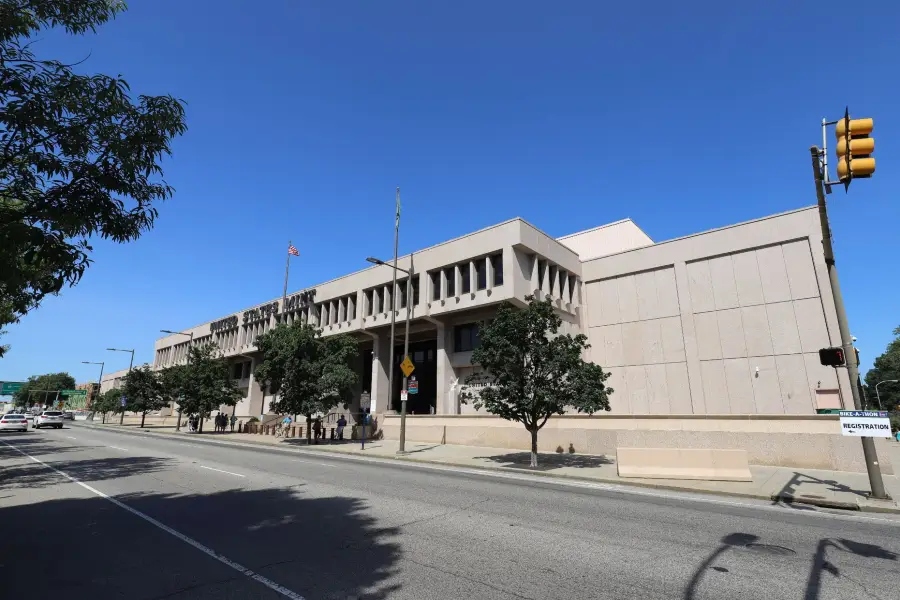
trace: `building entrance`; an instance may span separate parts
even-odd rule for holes
[[[418,386],[418,392],[408,394],[407,413],[423,415],[432,414],[436,411],[437,371],[437,363],[436,359],[437,345],[436,339],[431,341],[413,342],[409,343],[409,355],[415,367],[410,379],[414,376]],[[394,382],[391,405],[392,410],[399,412],[401,408],[400,403],[400,394],[403,382],[403,374],[400,368],[400,364],[403,360],[403,345],[395,346]]]

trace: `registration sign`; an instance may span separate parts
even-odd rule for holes
[[[842,435],[856,437],[880,437],[889,438],[892,436],[890,422],[887,411],[840,411],[839,415]]]

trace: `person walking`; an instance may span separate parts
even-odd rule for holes
[[[237,418],[233,413],[230,419],[231,433],[234,433],[235,425],[237,421]]]
[[[339,418],[337,422],[337,432],[338,440],[343,440],[343,434],[344,428],[347,423],[345,416],[342,414]]]
[[[313,423],[314,437],[317,443],[318,439],[320,438],[322,426],[321,420],[318,416]]]

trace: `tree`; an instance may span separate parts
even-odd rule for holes
[[[223,405],[234,406],[243,395],[232,378],[226,361],[220,357],[218,347],[213,342],[189,347],[187,364],[183,366],[183,370],[169,381],[178,381],[182,397],[180,404],[182,411],[189,415],[199,415],[201,431],[203,420],[209,417],[213,410]]]
[[[873,368],[866,373],[865,380],[870,405],[875,405],[877,398],[875,386],[880,382],[891,380],[900,380],[900,326],[893,330],[894,339],[888,344],[884,353],[875,358]],[[900,410],[900,384],[892,383],[885,383],[876,390],[880,393],[882,407],[886,410]]]
[[[161,370],[159,373],[160,382],[162,390],[162,395],[168,403],[177,403],[178,407],[178,422],[180,427],[181,418],[183,409],[183,399],[186,377],[187,365],[174,365]]]
[[[68,389],[75,389],[75,378],[65,372],[61,372],[29,377],[20,389],[14,393],[14,406],[30,406],[35,404],[46,405],[56,400],[56,392]]]
[[[493,320],[482,324],[479,330],[480,344],[473,352],[472,362],[481,366],[484,372],[468,376],[466,384],[480,383],[484,385],[477,396],[471,391],[462,392],[461,399],[465,402],[472,400],[477,411],[482,408],[504,419],[522,423],[531,435],[531,467],[537,467],[538,433],[552,415],[563,415],[568,407],[587,414],[610,410],[608,396],[614,391],[603,384],[609,376],[600,366],[583,360],[582,354],[589,346],[585,335],[558,334],[562,321],[549,301],[539,301],[529,295],[527,308],[519,309],[508,303],[502,304]]]
[[[154,203],[171,197],[173,190],[162,178],[161,158],[171,153],[170,142],[186,130],[183,103],[169,96],[139,96],[133,103],[127,82],[117,76],[76,74],[72,67],[57,60],[36,57],[34,49],[42,32],[57,29],[75,35],[92,32],[126,8],[121,0],[4,0],[0,5],[0,328],[38,307],[45,296],[78,283],[91,261],[89,239],[96,236],[122,243],[135,240],[152,227],[158,214]]]
[[[279,395],[271,407],[274,412],[281,414],[305,415],[308,423],[315,414],[326,413],[343,401],[349,401],[351,392],[358,379],[352,363],[358,355],[358,345],[355,339],[348,335],[322,336],[320,331],[313,326],[296,321],[293,325],[281,324],[258,337],[256,344],[263,357],[253,373],[264,391],[278,391]],[[311,437],[307,427],[307,440]]]
[[[126,398],[126,411],[141,412],[141,428],[144,427],[146,414],[151,411],[160,410],[168,405],[168,401],[163,395],[163,387],[158,373],[146,365],[131,369],[124,379],[123,386],[121,392]]]
[[[102,415],[102,421],[105,425],[106,414],[110,412],[117,413],[124,410],[121,405],[121,397],[123,393],[121,389],[113,388],[99,395],[95,400],[92,407],[95,413],[98,412]]]

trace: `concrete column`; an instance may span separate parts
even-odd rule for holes
[[[568,273],[560,273],[560,295],[562,299],[562,302],[568,305],[573,304],[570,298],[569,275]]]
[[[548,295],[550,295],[550,265],[548,261],[544,261],[544,267],[543,278],[541,282],[540,288],[541,292],[541,301]]]
[[[389,315],[391,310],[395,310],[395,307],[393,290],[391,290],[391,285],[385,285],[383,289],[382,312]]]
[[[486,281],[486,289],[489,291],[493,289],[494,272],[493,261],[490,256],[484,258],[485,262]]]
[[[475,266],[476,266],[474,261],[470,261],[468,270],[469,286],[470,293],[474,293],[477,288],[477,278],[475,272]]]
[[[259,417],[263,412],[263,404],[264,400],[262,391],[258,385],[254,375],[254,371],[256,364],[256,359],[251,359],[251,372],[249,380],[248,398],[241,403],[246,402],[248,407],[247,415]]]
[[[446,271],[442,268],[440,272],[439,278],[440,294],[440,300],[445,301],[447,298],[447,282]]]
[[[390,393],[388,389],[389,379],[389,372],[390,348],[388,335],[379,335],[368,333],[374,340],[373,346],[371,392],[371,413],[382,412],[390,409]]]
[[[456,399],[456,391],[451,392],[450,387],[455,374],[450,359],[450,353],[452,349],[452,341],[447,337],[452,334],[452,329],[437,321],[433,321],[437,327],[436,342],[436,412],[440,414],[458,414]]]
[[[540,257],[535,254],[532,258],[531,279],[531,287],[528,293],[537,294],[540,290],[540,284],[539,269]]]

